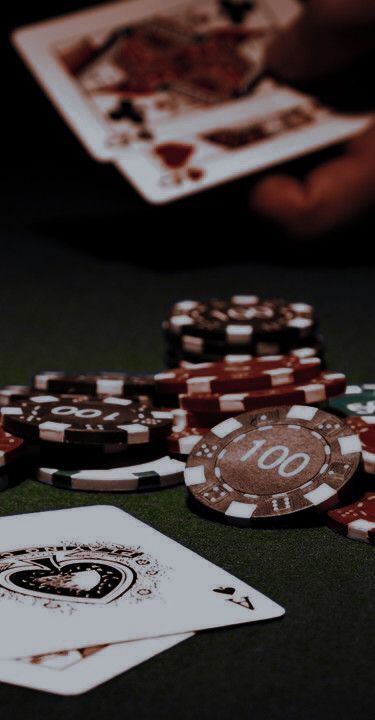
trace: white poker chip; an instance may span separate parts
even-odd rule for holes
[[[146,490],[167,487],[183,483],[185,463],[165,456],[157,460],[126,467],[116,467],[108,469],[85,469],[73,471],[42,467],[37,471],[37,479],[42,483],[65,489],[99,492],[128,492],[138,490]]]

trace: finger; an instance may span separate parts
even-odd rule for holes
[[[311,2],[291,26],[277,34],[267,49],[266,62],[269,69],[277,76],[291,83],[299,83],[313,80],[335,72],[339,69],[352,64],[374,48],[375,42],[375,19],[364,26],[352,27],[348,24],[334,24],[332,18],[324,24],[323,19],[315,9],[319,3]]]
[[[292,223],[296,223],[299,218],[303,219],[306,212],[307,206],[306,190],[302,182],[290,176],[283,174],[275,174],[266,176],[256,183],[250,194],[250,206],[251,210],[283,225],[289,227]]]
[[[283,174],[267,175],[253,187],[250,197],[250,209],[284,226],[292,236],[317,236],[354,218],[367,209],[373,207],[375,202],[375,126],[351,142],[343,156],[317,167],[303,182]]]
[[[314,19],[315,23],[323,27],[340,28],[347,27],[352,30],[359,26],[364,27],[375,22],[375,4],[373,0],[356,0],[356,3],[351,0],[309,0],[309,9]]]

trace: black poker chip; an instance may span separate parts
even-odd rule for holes
[[[30,476],[30,464],[26,455],[24,454],[11,459],[13,460],[0,467],[0,491],[7,490],[15,487],[22,483],[27,478]]]
[[[168,317],[163,326],[164,331],[170,335],[204,338],[213,342],[221,341],[230,346],[247,346],[256,341],[271,340],[277,342],[299,340],[312,334],[317,326],[313,307],[305,303],[297,302],[292,303],[279,299],[261,299],[255,295],[237,295],[227,299],[211,299],[205,302],[190,300],[182,301],[173,305]],[[284,352],[286,348],[281,348],[276,352]],[[263,354],[270,354],[269,349]]]
[[[26,398],[33,394],[33,390],[30,386],[24,385],[6,385],[0,388],[0,406],[4,406],[18,401],[23,398]]]
[[[33,386],[39,391],[55,393],[66,393],[70,394],[83,393],[96,397],[127,397],[144,396],[153,397],[155,386],[152,375],[142,374],[131,374],[123,372],[114,372],[84,373],[76,374],[57,371],[43,371],[33,376]]]
[[[183,350],[180,340],[176,344],[167,343],[165,354],[165,362],[167,367],[176,367],[183,361],[195,364],[195,363],[218,362],[247,361],[254,357],[263,357],[268,355],[295,354],[298,356],[299,351],[307,350],[305,357],[318,356],[322,361],[324,367],[325,348],[323,339],[321,335],[316,335],[305,338],[305,341],[298,344],[294,343],[290,346],[282,344],[282,350],[280,349],[281,345],[268,342],[261,345],[259,344],[247,347],[247,348],[231,347],[224,345],[219,352],[193,351]]]
[[[258,335],[245,344],[236,344],[232,345],[224,341],[213,341],[213,340],[186,333],[178,336],[174,336],[169,332],[165,332],[164,335],[166,342],[172,353],[201,357],[222,357],[228,354],[233,354],[252,355],[257,357],[266,355],[285,354],[302,343],[298,341],[291,342],[289,337],[281,335],[278,338],[269,336],[265,334]],[[315,346],[320,354],[322,342],[320,338],[316,335],[309,335],[302,339],[304,346]]]
[[[129,399],[111,397],[100,400],[83,402],[74,398],[63,399],[58,395],[36,395],[20,403],[1,408],[1,412],[4,430],[29,440],[41,440],[60,443],[103,444],[144,444],[166,435],[172,425],[173,419],[170,413],[151,407]]]
[[[79,468],[107,470],[113,468],[130,466],[146,462],[150,462],[160,457],[162,453],[166,453],[167,449],[166,441],[162,440],[158,442],[145,445],[126,445],[108,446],[72,444],[64,444],[40,441],[36,443],[28,443],[27,448],[27,455],[30,468],[48,467],[57,468],[68,471],[73,471]],[[113,448],[111,452],[107,452],[107,447]]]
[[[92,443],[88,444],[74,443],[69,444],[65,443],[38,440],[26,442],[26,450],[30,465],[47,465],[55,467],[60,466],[62,467],[75,468],[83,463],[84,467],[95,467],[109,464],[116,463],[118,458],[124,458],[137,453],[137,449],[142,448],[142,456],[153,445],[139,446],[136,445],[130,446],[124,443],[118,444],[105,444],[101,445]]]

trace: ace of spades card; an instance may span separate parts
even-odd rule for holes
[[[89,507],[6,517],[0,520],[0,658],[11,658],[184,633],[205,629],[280,617],[284,612],[283,608],[251,587],[133,517],[112,506],[93,506]]]

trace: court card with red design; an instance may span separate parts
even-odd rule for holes
[[[367,118],[336,115],[311,98],[277,82],[266,74],[265,47],[275,33],[292,20],[301,9],[295,0],[187,0],[131,0],[97,7],[17,30],[13,37],[16,47],[49,96],[89,152],[98,160],[111,161],[149,202],[164,203],[254,172],[342,140],[364,127]]]

